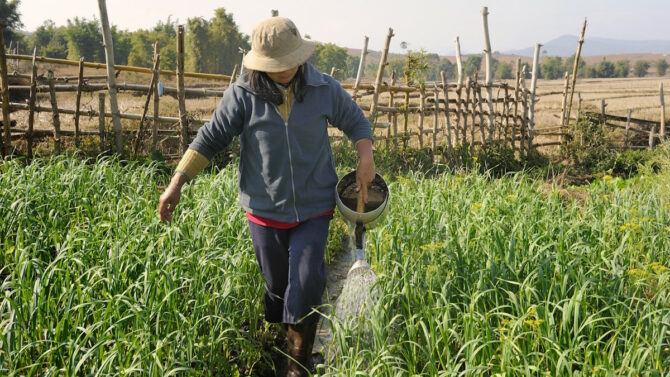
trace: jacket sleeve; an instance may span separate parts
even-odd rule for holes
[[[192,149],[211,160],[213,156],[227,147],[235,136],[237,136],[242,132],[244,121],[244,103],[240,95],[240,91],[235,92],[235,86],[231,85],[225,91],[222,99],[213,113],[211,120],[203,125],[199,130],[195,138],[189,146],[189,149]]]
[[[329,78],[329,83],[333,92],[333,112],[332,116],[329,120],[333,125],[345,133],[350,140],[355,144],[360,140],[366,138],[373,140],[371,125],[365,116],[362,110],[346,91],[342,88],[338,81]]]

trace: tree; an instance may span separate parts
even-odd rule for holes
[[[130,51],[132,46],[132,41],[131,41],[133,33],[126,30],[120,31],[113,25],[111,28],[112,37],[114,42],[113,44],[114,50],[115,64],[127,65]]]
[[[599,78],[609,78],[614,77],[615,66],[612,62],[606,61],[604,58],[598,65],[597,70],[597,74]]]
[[[29,38],[28,45],[33,47],[37,47],[39,54],[45,56],[54,58],[65,59],[68,53],[67,41],[64,27],[56,27],[54,22],[51,20],[45,20],[33,33]]]
[[[478,55],[472,55],[468,56],[466,60],[463,63],[463,73],[465,77],[473,75],[475,71],[480,71],[481,64],[482,60],[482,55],[480,54]]]
[[[197,17],[188,19],[187,26],[186,51],[186,65],[187,69],[197,72],[205,72],[209,71],[210,62],[206,59],[209,51],[209,37],[208,32],[209,26],[209,22],[202,18]]]
[[[214,17],[209,21],[208,30],[209,41],[208,45],[209,49],[206,55],[208,71],[214,73],[231,73],[235,64],[240,63],[240,57],[239,48],[250,50],[249,37],[239,31],[238,27],[234,21],[231,13],[226,13],[225,8],[217,8]]]
[[[543,78],[552,80],[557,79],[563,77],[564,71],[564,67],[563,62],[561,57],[551,56],[545,58],[542,64],[541,69],[543,76]]]
[[[347,65],[351,60],[347,59],[348,57],[347,50],[332,43],[323,44],[319,43],[316,48],[315,52],[311,56],[309,60],[317,69],[328,74],[331,70],[334,67],[340,70],[336,76],[345,77],[353,70]]]
[[[93,61],[102,62],[106,59],[102,45],[102,36],[99,27],[99,23],[97,19],[87,20],[83,18],[76,17],[72,20],[67,19],[67,25],[65,32],[68,48],[68,59],[73,60],[77,60],[81,57],[88,61]]]
[[[4,41],[4,47],[8,46],[13,40],[15,44],[23,36],[17,32],[23,25],[23,24],[20,18],[21,14],[17,11],[20,4],[20,0],[0,0],[0,20],[6,25],[3,31]]]
[[[615,67],[614,76],[616,77],[620,77],[624,78],[627,77],[630,71],[630,64],[628,60],[620,60],[615,63]]]
[[[639,60],[635,62],[633,69],[633,73],[638,77],[642,77],[646,76],[648,70],[650,66],[650,65],[647,61],[643,60]]]
[[[667,70],[669,65],[665,59],[663,58],[657,60],[655,64],[657,72],[659,76],[665,76]]]
[[[503,62],[503,63],[498,64],[497,68],[495,72],[495,79],[502,80],[514,79],[513,68],[511,64],[507,62]]]
[[[406,85],[411,85],[415,84],[422,85],[426,82],[426,73],[430,67],[427,63],[427,56],[422,48],[421,50],[417,51],[407,50],[405,58],[405,64],[402,72]]]
[[[564,71],[568,71],[570,75],[572,75],[574,68],[574,63],[576,55],[577,54],[572,54],[571,56],[565,59],[564,66]],[[577,72],[578,77],[587,77],[585,72],[586,62],[582,59],[579,60],[578,69],[578,74]]]

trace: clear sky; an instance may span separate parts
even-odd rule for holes
[[[376,0],[372,1],[356,0],[305,1],[291,0],[248,0],[222,1],[200,0],[106,0],[110,21],[121,29],[134,30],[141,28],[150,28],[160,20],[164,21],[170,16],[183,24],[190,17],[212,18],[214,8],[223,7],[232,14],[241,31],[250,35],[255,23],[270,16],[270,9],[278,9],[280,15],[291,18],[302,34],[309,34],[314,40],[335,43],[344,47],[361,48],[364,34],[370,37],[369,49],[381,50],[388,27],[393,28],[395,35],[391,44],[391,52],[401,52],[400,42],[405,41],[412,50],[422,49],[446,55],[454,50],[454,37],[459,35],[463,52],[480,52],[483,48],[481,9],[484,4],[489,7],[489,27],[493,51],[502,51],[533,46],[535,42],[544,42],[565,34],[578,35],[584,17],[588,17],[587,36],[634,40],[670,40],[670,27],[667,20],[670,13],[670,0],[492,0],[485,2],[442,0]],[[20,10],[25,30],[33,30],[45,20],[50,19],[60,26],[73,17],[99,18],[98,0],[21,0]]]

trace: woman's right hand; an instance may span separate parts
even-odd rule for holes
[[[186,178],[180,173],[176,173],[168,186],[160,197],[158,210],[160,219],[163,222],[170,221],[173,213],[181,197],[181,188],[186,182]]]

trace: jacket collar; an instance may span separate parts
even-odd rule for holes
[[[311,63],[307,62],[305,65],[305,80],[307,86],[317,86],[328,85],[328,82],[324,79],[323,74],[316,69]],[[248,76],[245,72],[244,74],[240,75],[234,84],[254,94],[256,94],[252,89],[249,84],[249,80]]]

